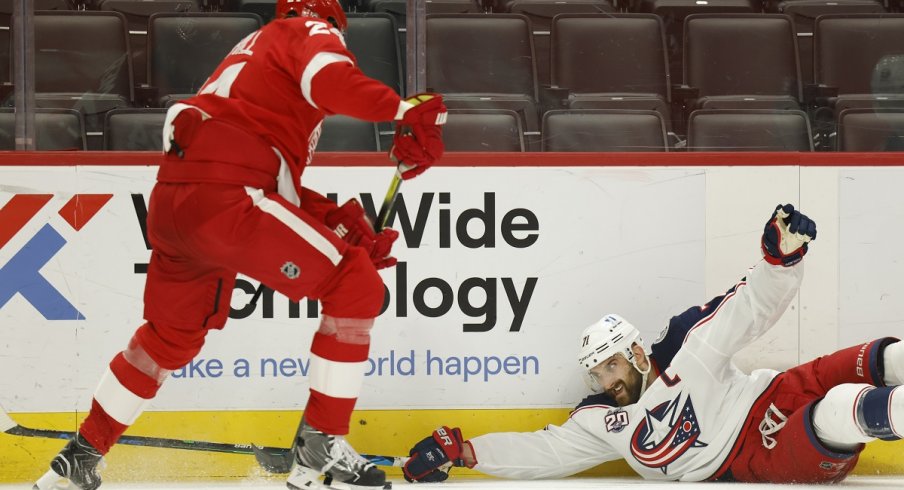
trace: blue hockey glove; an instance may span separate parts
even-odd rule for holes
[[[808,242],[816,238],[816,223],[805,215],[794,209],[793,204],[780,205],[776,207],[765,227],[761,242],[764,259],[768,262],[775,265],[791,266],[799,262],[808,251]]]
[[[442,482],[448,478],[448,471],[451,466],[466,466],[461,458],[463,441],[460,429],[443,426],[433,432],[431,436],[425,438],[416,444],[409,452],[410,458],[403,468],[403,475],[408,482]]]

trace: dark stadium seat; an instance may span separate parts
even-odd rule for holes
[[[531,22],[534,40],[538,73],[538,81],[541,86],[550,84],[550,67],[551,59],[556,57],[550,53],[550,36],[553,19],[558,14],[588,14],[611,13],[617,11],[616,7],[608,0],[571,0],[567,1],[555,0],[511,0],[506,3],[505,8],[507,12],[526,15]]]
[[[96,0],[96,10],[120,12],[127,18],[135,84],[147,84],[147,34],[149,17],[154,13],[165,12],[189,12],[201,10],[200,0]]]
[[[837,150],[842,151],[875,152],[898,151],[904,151],[904,108],[892,109],[873,109],[855,108],[842,110],[839,114],[837,128],[838,133],[837,142]]]
[[[655,111],[591,109],[587,110],[556,110],[546,112],[543,117],[542,128],[542,151],[565,152],[660,152],[668,150],[665,122],[661,114]]]
[[[797,37],[802,80],[805,85],[813,83],[813,36],[815,20],[819,16],[829,14],[880,13],[885,11],[884,5],[878,0],[767,0],[765,10],[770,13],[783,13],[789,15],[793,20]]]
[[[447,122],[443,129],[443,137],[446,151],[474,151],[487,152],[500,151],[517,152],[524,151],[525,147],[522,125],[518,114],[510,110],[482,110],[450,109]]]
[[[156,95],[158,106],[166,106],[170,100],[187,98],[195,93],[233,47],[243,38],[261,27],[261,17],[252,13],[157,13],[150,16],[148,34],[148,72],[149,82]]]
[[[89,138],[89,149],[99,149],[102,144],[102,128],[104,114],[111,109],[130,106],[134,98],[133,80],[126,21],[123,15],[115,12],[77,11],[38,11],[34,17],[35,65],[34,81],[36,105],[43,108],[73,108],[83,113]]]
[[[427,14],[426,27],[426,89],[444,94],[446,105],[450,108],[475,109],[511,109],[522,115],[525,132],[535,134],[539,127],[537,114],[538,92],[534,50],[529,20],[524,15],[510,14]]]
[[[83,115],[74,109],[36,109],[34,115],[36,149],[40,151],[67,150],[87,150],[86,134]],[[13,108],[2,108],[0,112],[0,150],[15,150],[15,113]]]
[[[677,83],[681,79],[683,43],[685,38],[683,33],[686,17],[693,14],[706,13],[757,13],[761,11],[761,0],[627,0],[629,11],[634,12],[652,13],[661,17],[664,23],[670,66],[671,79]]]
[[[394,18],[388,14],[382,13],[347,13],[348,23],[347,33],[345,37],[348,49],[355,55],[358,65],[365,74],[380,81],[393,88],[398,94],[405,95],[404,78],[402,70],[402,57],[398,43],[397,28]]]
[[[551,81],[554,86],[568,92],[568,106],[575,109],[610,108],[658,110],[668,122],[671,95],[665,44],[661,20],[653,14],[605,14],[585,15],[561,14],[553,20],[551,35],[551,48],[552,66]]]
[[[686,17],[684,51],[684,84],[697,90],[697,108],[722,99],[729,99],[739,107],[771,109],[786,107],[802,101],[802,89],[795,33],[790,16],[779,14],[694,14]]]
[[[275,11],[276,0],[225,0],[226,11],[237,12],[253,13],[260,16],[264,24],[270,21],[274,15]]]
[[[758,109],[736,110],[714,110],[706,109],[692,112],[688,124],[688,134],[687,147],[688,151],[813,151],[813,145],[809,120],[804,112],[797,110],[768,110]]]
[[[814,57],[815,83],[828,88],[842,97],[849,96],[866,100],[882,95],[886,100],[904,95],[904,14],[852,14],[848,15],[825,15],[817,18],[814,30],[815,53]]]
[[[11,41],[10,34],[11,18],[13,10],[13,2],[16,0],[0,0],[0,82],[11,82]],[[33,4],[36,10],[70,10],[67,0],[33,0]]]
[[[380,151],[381,147],[379,139],[378,128],[375,123],[364,121],[341,115],[333,115],[324,119],[322,130],[316,149],[321,152],[344,151]]]
[[[158,108],[125,108],[112,110],[106,114],[104,126],[104,149],[120,151],[131,150],[162,151],[162,130],[165,118],[166,109]]]

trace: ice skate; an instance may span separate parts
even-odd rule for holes
[[[72,439],[50,463],[50,469],[33,485],[33,490],[96,490],[102,482],[98,470],[99,463],[103,467],[101,454],[80,435]]]
[[[386,482],[385,473],[363,458],[348,444],[344,437],[324,434],[304,422],[299,435],[293,466],[287,481],[287,487],[293,490],[334,489],[366,490],[383,489]],[[320,481],[322,475],[324,480]]]

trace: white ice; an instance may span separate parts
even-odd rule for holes
[[[829,490],[835,487],[823,485],[784,485],[762,484],[756,485],[732,483],[696,483],[654,482],[630,478],[572,478],[559,480],[521,481],[474,479],[462,479],[436,484],[414,486],[403,481],[393,480],[393,489],[432,490],[577,490],[589,489],[610,490],[738,490],[745,488],[796,490]],[[101,490],[150,490],[154,489],[177,490],[273,490],[286,488],[284,482],[279,480],[258,480],[223,483],[219,482],[171,483],[110,483],[102,485]],[[904,477],[874,477],[852,476],[837,486],[847,490],[890,489],[904,489]],[[0,490],[27,489],[31,485],[0,485]]]

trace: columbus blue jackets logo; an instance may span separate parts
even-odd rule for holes
[[[700,429],[690,396],[686,398],[682,408],[678,409],[681,396],[680,392],[677,397],[670,402],[663,403],[651,410],[646,410],[646,418],[639,423],[632,436],[631,445],[631,452],[637,461],[650,468],[660,468],[665,475],[668,465],[680,457],[691,448],[708,446],[699,439]]]

